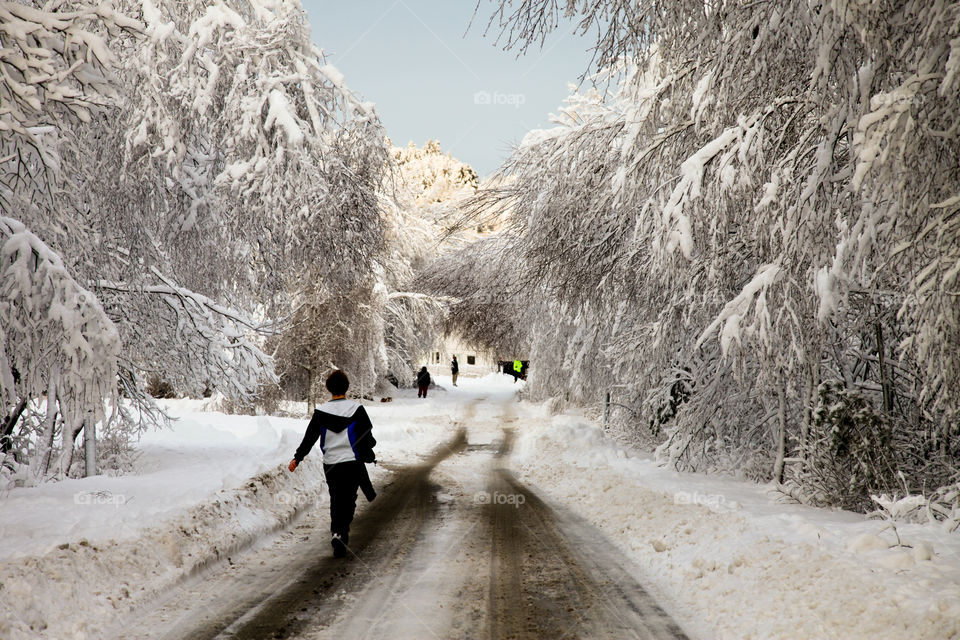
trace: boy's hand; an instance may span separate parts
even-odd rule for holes
[[[288,468],[290,472],[294,472],[298,465],[297,461],[295,459],[291,461],[288,467]]]

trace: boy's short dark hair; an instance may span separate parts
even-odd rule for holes
[[[333,395],[345,395],[349,387],[349,380],[346,374],[341,370],[335,370],[327,377],[325,385],[329,392]]]

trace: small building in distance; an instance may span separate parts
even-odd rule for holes
[[[459,376],[472,378],[481,377],[497,371],[498,367],[498,361],[487,353],[467,344],[455,336],[449,336],[429,354],[428,368],[432,375],[450,376],[450,365],[453,355],[457,356],[459,368]]]

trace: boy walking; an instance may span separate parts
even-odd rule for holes
[[[327,378],[326,386],[332,397],[330,401],[317,408],[308,425],[303,439],[288,467],[293,472],[319,439],[323,454],[324,472],[329,490],[333,555],[337,557],[345,557],[348,547],[350,525],[354,516],[358,489],[362,491],[369,502],[376,496],[364,463],[376,463],[374,448],[376,442],[372,434],[372,425],[363,406],[345,397],[350,381],[344,372],[335,369]]]

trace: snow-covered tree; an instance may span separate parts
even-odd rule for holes
[[[171,220],[186,231],[206,216],[228,226],[242,241],[243,260],[257,262],[265,293],[284,292],[307,273],[289,271],[289,267],[310,268],[330,286],[364,280],[382,243],[382,225],[378,212],[377,191],[388,158],[381,125],[373,109],[347,88],[341,75],[311,43],[304,11],[294,2],[252,2],[216,3],[198,2],[142,5],[149,41],[129,67],[137,76],[139,102],[131,111],[128,162],[169,178],[188,206],[181,219]],[[336,256],[335,260],[313,260],[316,255]]]
[[[474,193],[479,185],[479,179],[472,167],[453,158],[450,153],[444,153],[439,141],[429,139],[421,150],[412,142],[405,148],[394,147],[391,152],[400,176],[398,188],[412,198],[415,206],[422,206],[432,204],[456,202]]]
[[[93,294],[77,283],[65,268],[59,256],[20,223],[12,218],[0,217],[0,377],[5,413],[0,442],[8,467],[20,472],[22,481],[32,482],[51,473],[62,475],[68,471],[76,437],[84,426],[106,421],[108,412],[117,399],[117,360],[121,347],[116,329]],[[14,429],[25,411],[38,413],[38,421],[23,420],[37,431],[32,439],[21,435],[14,439]],[[57,431],[62,439],[59,460],[51,466]],[[17,467],[16,463],[29,464],[29,474]],[[41,399],[43,404],[30,406]]]
[[[445,331],[459,335],[468,343],[494,354],[527,354],[529,335],[525,324],[527,316],[528,293],[520,279],[521,266],[511,262],[517,255],[512,251],[514,239],[507,233],[498,233],[475,241],[464,246],[455,246],[425,265],[420,271],[417,281],[417,287],[435,296],[444,296],[450,298]]]
[[[18,483],[31,483],[68,473],[74,450],[74,440],[82,428],[123,429],[113,418],[117,407],[117,375],[120,344],[116,330],[87,282],[78,282],[73,266],[36,234],[52,228],[65,235],[71,230],[70,215],[59,207],[69,172],[61,155],[66,127],[88,122],[115,97],[109,74],[115,59],[107,44],[109,38],[138,31],[139,25],[110,6],[79,2],[40,6],[34,3],[4,2],[0,4],[0,217],[0,290],[4,291],[0,301],[0,393],[4,407],[0,445],[3,456],[2,476],[13,475]]]
[[[304,13],[297,2],[146,2],[95,6],[58,4],[44,7],[5,3],[0,32],[3,103],[2,201],[11,239],[29,233],[61,281],[81,289],[90,309],[76,302],[71,318],[99,310],[103,321],[64,325],[57,331],[44,329],[43,278],[22,279],[22,271],[4,270],[0,285],[28,300],[8,309],[10,314],[42,314],[17,330],[44,332],[5,350],[10,374],[3,377],[4,449],[41,451],[54,432],[63,432],[62,455],[70,456],[77,416],[45,401],[54,388],[62,406],[96,419],[122,417],[99,427],[157,417],[143,387],[146,376],[160,376],[188,394],[212,388],[246,404],[272,376],[273,359],[264,352],[263,333],[273,334],[272,346],[320,343],[327,352],[348,352],[353,360],[338,357],[326,363],[349,368],[359,381],[370,383],[384,371],[384,273],[389,271],[382,183],[389,166],[389,151],[373,106],[354,95],[310,41]],[[97,372],[115,380],[95,404],[92,388],[105,378],[57,382],[69,372],[42,364],[54,357],[35,353],[36,366],[26,366],[30,344],[67,353],[89,342],[105,362]],[[321,309],[318,321],[328,335],[302,335],[301,309]],[[15,93],[32,111],[5,100]],[[329,330],[337,326],[351,327],[347,334]]]
[[[116,60],[106,41],[122,32],[137,32],[139,25],[106,3],[64,2],[53,5],[0,1],[0,160],[0,213],[10,215],[33,202],[51,198],[51,172],[56,173],[61,167],[57,145],[59,128],[77,121],[88,122],[97,110],[110,103],[114,90],[109,76]]]
[[[503,259],[520,266],[535,391],[595,402],[612,390],[621,423],[676,465],[731,468],[760,479],[794,477],[802,488],[817,483],[803,457],[824,423],[815,415],[825,381],[841,380],[852,408],[865,398],[889,421],[908,487],[872,486],[872,490],[901,490],[946,480],[944,460],[955,460],[960,339],[955,297],[960,183],[956,27],[957,3],[805,3],[595,2],[530,0],[500,4],[496,17],[508,43],[523,48],[541,41],[563,15],[579,20],[583,31],[598,30],[596,88],[574,92],[552,130],[530,133],[499,173],[516,180],[491,196],[513,209],[513,232]]]
[[[151,202],[166,234],[185,240],[166,256],[177,265],[196,264],[197,253],[213,258],[192,273],[186,285],[258,310],[261,319],[288,320],[283,331],[292,345],[309,343],[312,337],[296,335],[307,326],[297,315],[298,308],[322,308],[327,299],[352,300],[342,292],[365,286],[382,246],[382,226],[377,193],[387,157],[382,130],[371,105],[361,100],[347,88],[337,69],[323,62],[322,53],[311,44],[305,16],[297,3],[146,3],[141,8],[148,38],[125,70],[140,89],[126,112],[124,167],[120,190],[136,185],[146,192],[137,197]],[[354,307],[318,319],[323,322],[351,321],[363,317],[359,300]],[[205,382],[196,374],[194,385]]]

